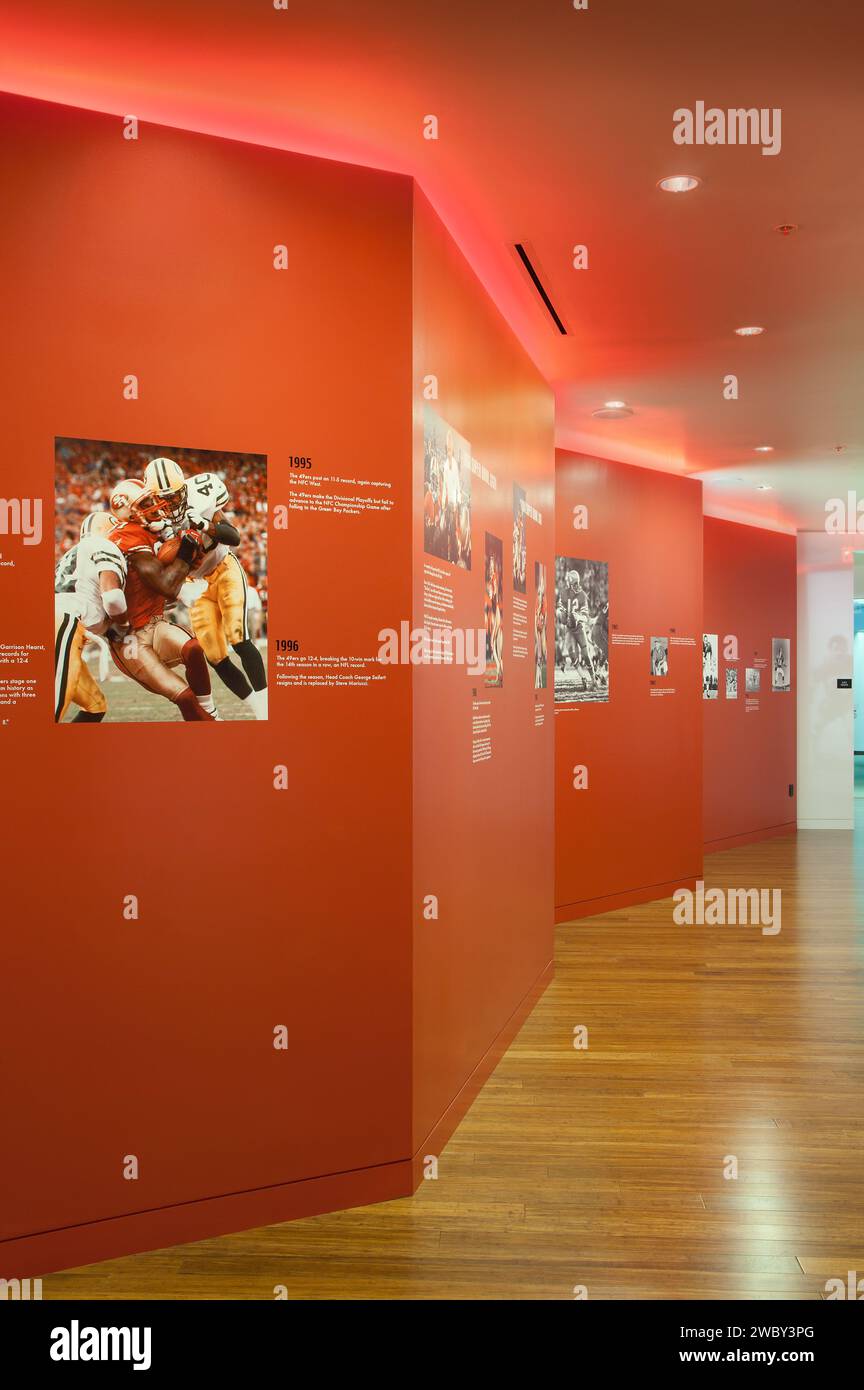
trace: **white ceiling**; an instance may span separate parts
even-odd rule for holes
[[[108,0],[1,0],[0,86],[13,91],[412,173],[422,184],[508,320],[555,390],[560,445],[703,478],[707,510],[788,530],[821,528],[827,498],[863,489],[864,183],[859,170],[864,139],[864,9],[850,0],[659,0],[592,0],[579,12],[566,0],[436,0],[377,0],[371,7],[352,0],[293,0],[280,12],[266,0],[142,0],[131,6]],[[678,147],[673,141],[673,112],[701,100],[718,107],[781,108],[783,149],[775,158],[741,145]],[[527,245],[569,333],[558,334],[512,250],[516,240]],[[696,192],[675,196],[657,191],[658,178],[685,171],[704,180]],[[627,400],[635,413],[623,421],[598,421],[591,412],[609,398]],[[730,372],[739,376],[739,400],[723,400],[723,379]],[[589,270],[571,268],[571,247],[589,247]],[[739,339],[733,329],[749,322],[766,326],[761,338]],[[423,117],[439,116],[439,141],[422,139]],[[797,234],[783,238],[772,229],[784,221],[799,224]]]

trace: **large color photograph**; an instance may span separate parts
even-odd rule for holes
[[[609,698],[609,664],[608,660],[609,616],[608,563],[558,556],[555,560],[556,587],[555,598],[555,668],[554,687],[556,703],[607,702]]]
[[[264,456],[65,438],[55,442],[55,721],[87,723],[267,719],[267,468]]]
[[[424,552],[470,571],[472,554],[471,531],[471,456],[469,443],[443,420],[429,405],[424,411]]]

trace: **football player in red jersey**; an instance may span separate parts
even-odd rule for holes
[[[176,598],[186,577],[203,556],[198,532],[181,528],[185,517],[185,484],[151,492],[137,487],[131,479],[115,488],[110,503],[112,512],[121,519],[111,536],[127,561],[126,595],[128,631],[109,640],[113,660],[120,670],[144,688],[173,702],[186,721],[210,721],[216,717],[207,662],[199,642],[185,629],[164,619],[165,602]],[[175,552],[166,564],[156,553],[166,533],[177,532]]]

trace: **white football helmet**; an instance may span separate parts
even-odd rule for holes
[[[144,473],[145,494],[135,502],[133,510],[135,517],[153,531],[177,530],[182,526],[187,510],[187,487],[183,471],[175,461],[165,457],[159,457],[148,463]]]
[[[91,512],[83,518],[80,528],[80,539],[87,537],[105,537],[118,525],[117,520],[110,511],[102,510],[97,510]]]

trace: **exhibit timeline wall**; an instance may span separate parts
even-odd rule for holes
[[[708,516],[704,519],[704,630],[716,643],[716,680],[704,698],[704,832],[706,852],[773,835],[792,833],[796,827],[796,708],[797,702],[796,537]]]
[[[702,488],[697,481],[559,450],[556,455],[555,585],[549,599],[555,610],[554,696],[555,700],[556,918],[560,921],[671,894],[677,886],[692,885],[702,869]]]
[[[432,663],[418,668],[413,690],[415,948],[414,953],[414,1127],[419,1158],[439,1144],[516,1029],[551,971],[553,911],[553,706],[550,603],[554,532],[554,447],[552,394],[481,287],[419,190],[415,199],[415,414],[414,627],[475,637],[480,658],[472,667]],[[441,501],[458,497],[449,524],[441,515]]]
[[[412,475],[412,400],[421,401],[412,351],[413,184],[401,177],[7,96],[0,98],[0,178],[15,191],[0,229],[5,277],[1,680],[3,767],[12,804],[3,839],[4,918],[2,1107],[7,1137],[0,1160],[0,1277],[11,1277],[411,1191],[415,1147],[461,1092],[547,964],[551,861],[525,856],[522,886],[501,861],[517,840],[511,814],[551,830],[548,720],[514,657],[509,575],[516,482],[539,512],[551,499],[550,400],[475,286],[460,281],[457,259],[423,209],[432,287],[446,299],[423,323],[443,388],[434,409],[503,480],[500,499],[474,474],[474,517],[465,515],[453,465],[439,473],[436,556],[459,618],[484,634],[481,674],[433,671],[382,658],[382,641],[419,611],[415,578],[423,572],[420,471]],[[132,507],[150,470],[175,500],[165,460],[181,465],[191,536],[159,553],[161,518],[139,523]],[[483,696],[503,650],[504,687],[493,688],[493,768],[475,764],[474,688]],[[98,632],[85,605],[125,580],[129,620]],[[411,788],[412,725],[441,738]],[[489,539],[499,539],[499,622],[486,606]],[[419,892],[440,899],[439,937],[426,936]],[[488,837],[472,832],[467,806],[488,796]],[[461,332],[487,360],[478,366],[445,339]],[[472,555],[471,574],[450,576],[457,550]],[[545,554],[528,520],[527,565]],[[118,529],[82,536],[95,512]],[[492,417],[514,389],[527,406]],[[481,885],[502,917],[497,941]],[[185,722],[218,722],[225,729],[186,731]],[[415,1027],[422,1060],[412,1081]]]
[[[301,1190],[302,1180],[353,1171],[370,1195],[392,1189],[392,1167],[409,1158],[410,1027],[410,675],[398,666],[366,681],[378,629],[410,607],[410,404],[411,186],[407,180],[147,125],[127,140],[121,119],[3,97],[2,181],[17,192],[0,229],[6,273],[2,493],[42,501],[42,542],[3,537],[3,761],[13,806],[4,831],[4,1032],[2,1105],[7,1131],[0,1182],[3,1241],[47,1231],[20,1254],[40,1267],[253,1223],[340,1201],[341,1177]],[[54,505],[59,533],[105,499],[107,485],[55,452],[55,436],[103,443],[95,452],[139,478],[147,458],[185,448],[266,457],[269,537],[255,588],[268,593],[269,720],[250,721],[226,705],[224,730],[187,730],[166,698],[154,696],[143,722],[122,722],[130,680],[106,680],[108,716],[102,725],[54,724]],[[365,677],[349,686],[344,663],[357,661]],[[287,269],[277,269],[275,246],[287,246]]]

